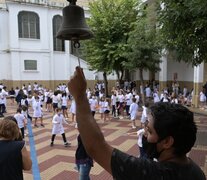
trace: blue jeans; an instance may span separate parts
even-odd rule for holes
[[[79,173],[79,180],[90,180],[89,174],[91,169],[91,165],[87,163],[83,164],[77,164],[77,166]]]

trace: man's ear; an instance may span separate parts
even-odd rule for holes
[[[168,149],[172,147],[174,143],[174,138],[171,136],[169,136],[164,139],[163,140],[163,147],[166,149]]]

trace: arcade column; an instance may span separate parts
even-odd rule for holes
[[[159,73],[159,91],[160,93],[163,89],[167,87],[167,51],[165,50],[163,50],[161,59],[162,63],[161,61],[160,66],[161,71]]]
[[[197,108],[198,106],[199,108],[199,95],[202,89],[203,84],[204,72],[204,63],[202,63],[199,65],[194,67],[194,85],[192,101],[192,105]]]

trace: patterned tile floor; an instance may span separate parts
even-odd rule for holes
[[[72,125],[66,125],[65,130],[67,139],[72,143],[71,147],[64,147],[61,136],[57,136],[55,140],[55,145],[52,147],[50,147],[50,143],[52,123],[52,113],[44,111],[44,121],[45,127],[34,128],[32,125],[32,129],[33,136],[30,132],[26,139],[28,149],[31,149],[33,156],[36,160],[37,164],[33,166],[33,171],[28,172],[24,172],[24,180],[40,180],[38,179],[46,180],[78,180],[78,174],[74,167],[75,167],[74,160],[75,151],[77,146],[76,140],[78,132]],[[139,152],[137,146],[137,139],[136,135],[128,135],[129,131],[130,132],[136,131],[131,129],[131,125],[129,119],[112,119],[112,121],[108,123],[100,123],[100,118],[98,113],[95,117],[102,130],[107,141],[113,146],[132,155],[137,156]],[[198,137],[195,145],[189,154],[189,155],[204,171],[207,176],[207,115],[195,114],[195,120],[198,126]],[[91,171],[91,180],[110,180],[113,178],[96,163],[95,164]],[[6,116],[14,114],[16,110],[16,106],[8,106]],[[34,139],[33,148],[32,148],[32,144],[31,143]],[[139,122],[137,121],[137,125],[139,126]],[[69,122],[71,119],[69,117]]]

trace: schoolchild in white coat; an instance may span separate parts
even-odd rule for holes
[[[63,116],[68,119],[69,118],[67,110],[68,106],[67,108],[68,104],[68,101],[69,99],[65,91],[63,94],[62,92],[61,102],[62,106],[61,107],[63,112]]]
[[[93,117],[95,116],[97,105],[98,107],[98,102],[95,96],[93,95],[89,100],[89,102],[91,110]]]
[[[143,111],[142,109],[141,122],[141,128],[144,128],[144,123],[145,125],[146,120],[148,120],[148,108],[149,104],[147,102],[143,105],[145,106],[142,106]]]
[[[99,112],[101,116],[101,120],[103,120],[104,116],[104,111],[105,101],[104,103],[105,99],[104,97],[101,97],[99,103]]]
[[[136,102],[136,98],[132,98],[132,104],[130,106],[129,110],[130,116],[130,118],[132,122],[132,128],[135,129],[136,129],[136,125],[135,122],[137,115],[138,108],[138,104]]]
[[[157,90],[155,90],[153,94],[154,103],[156,103],[160,101],[159,95]]]
[[[39,124],[43,127],[44,127],[43,120],[43,115],[42,111],[41,104],[39,97],[40,96],[36,96],[34,97],[35,99],[33,102],[33,106],[32,104],[33,108],[33,118],[35,119],[34,126],[37,127],[38,127],[37,122],[38,119],[40,119],[41,124]]]
[[[56,110],[56,114],[53,116],[52,125],[53,123],[52,134],[50,146],[53,146],[54,145],[54,141],[57,134],[61,134],[64,142],[64,146],[66,147],[70,145],[72,143],[67,142],[64,130],[63,123],[68,124],[65,120],[65,119],[61,111],[63,110],[61,108],[57,108]]]
[[[109,98],[106,98],[104,102],[104,122],[106,122],[107,118],[109,122],[110,120],[110,115],[109,117],[110,109]]]
[[[71,121],[72,119],[72,125],[75,125],[75,128],[77,128],[77,124],[75,116],[76,116],[76,105],[75,101],[71,95],[72,103],[71,101],[70,112],[72,114],[71,118],[72,116]]]
[[[24,140],[24,134],[25,136],[24,132],[24,128],[26,123],[26,118],[25,117],[21,112],[21,108],[19,108],[18,107],[17,112],[14,116],[15,120],[16,119],[18,126],[21,131],[22,137]]]

